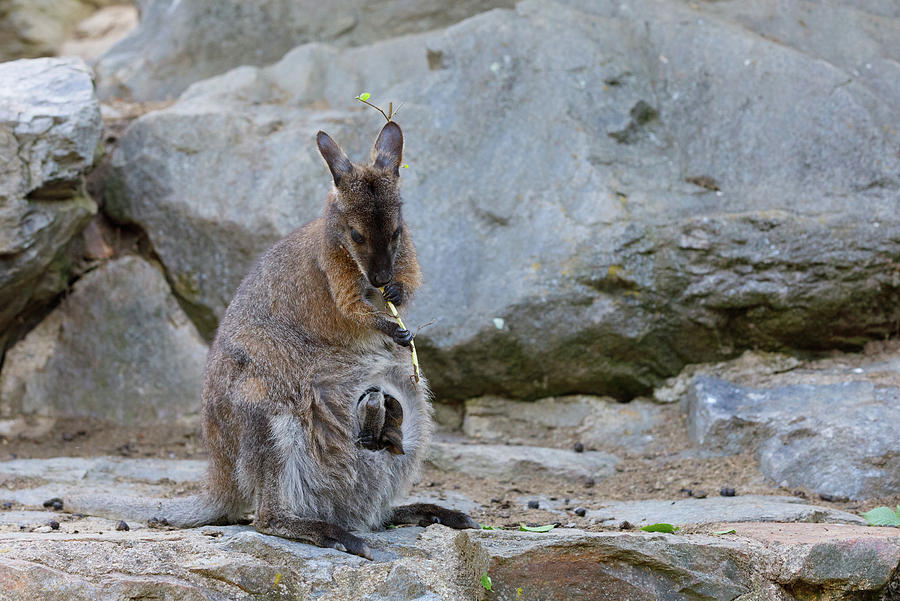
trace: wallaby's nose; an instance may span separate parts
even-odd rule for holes
[[[370,282],[374,287],[379,288],[388,284],[393,278],[393,274],[388,271],[381,271],[369,275]]]

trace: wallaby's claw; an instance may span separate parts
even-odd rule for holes
[[[328,546],[337,550],[362,557],[369,560],[373,559],[372,551],[367,545],[364,540],[350,533],[344,533],[340,540],[332,540]]]
[[[413,334],[409,330],[402,328],[397,327],[393,334],[393,338],[394,342],[402,346],[409,346],[413,338]]]
[[[401,305],[404,299],[404,294],[402,285],[396,282],[392,282],[384,286],[383,297],[386,301],[390,302],[397,306]]]

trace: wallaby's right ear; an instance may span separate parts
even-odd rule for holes
[[[317,134],[317,145],[320,152],[327,164],[333,176],[335,185],[339,185],[342,178],[348,174],[353,170],[353,165],[347,156],[332,138],[327,134],[320,130]]]

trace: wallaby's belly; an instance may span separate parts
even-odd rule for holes
[[[415,383],[410,377],[412,367],[408,349],[381,346],[363,351],[321,351],[298,357],[297,369],[291,372],[297,380],[278,382],[271,373],[265,378],[243,376],[232,389],[235,393],[233,403],[263,402],[267,411],[258,418],[265,420],[271,443],[260,458],[239,457],[234,474],[236,488],[249,494],[244,502],[252,507],[261,487],[274,484],[271,479],[278,478],[284,507],[298,517],[323,520],[353,530],[365,530],[380,527],[389,515],[392,504],[406,493],[417,477],[433,431],[432,414],[425,378]],[[386,450],[372,451],[357,446],[359,430],[356,418],[356,402],[367,388],[378,387],[398,400],[403,410],[402,433],[403,455],[395,455]],[[269,398],[249,400],[240,391],[247,389],[258,396],[260,380],[266,380]],[[289,390],[306,397],[297,399],[276,398]],[[334,418],[338,420],[327,428],[324,423]],[[269,473],[259,474],[253,471],[265,470]]]

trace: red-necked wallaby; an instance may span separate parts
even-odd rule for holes
[[[158,518],[176,527],[235,522],[254,509],[257,530],[372,557],[364,541],[348,531],[378,528],[389,522],[439,522],[455,528],[477,528],[477,523],[463,513],[429,504],[391,507],[417,477],[433,428],[426,380],[411,381],[410,334],[384,312],[384,298],[403,307],[421,281],[414,245],[402,217],[399,178],[403,139],[399,125],[388,121],[376,139],[371,165],[355,165],[325,132],[318,132],[317,144],[335,182],[326,200],[324,215],[287,236],[261,256],[237,290],[223,318],[209,352],[203,392],[204,433],[210,456],[206,491],[200,496],[141,503],[131,499],[88,497],[72,499],[68,504],[73,511],[139,519]]]

